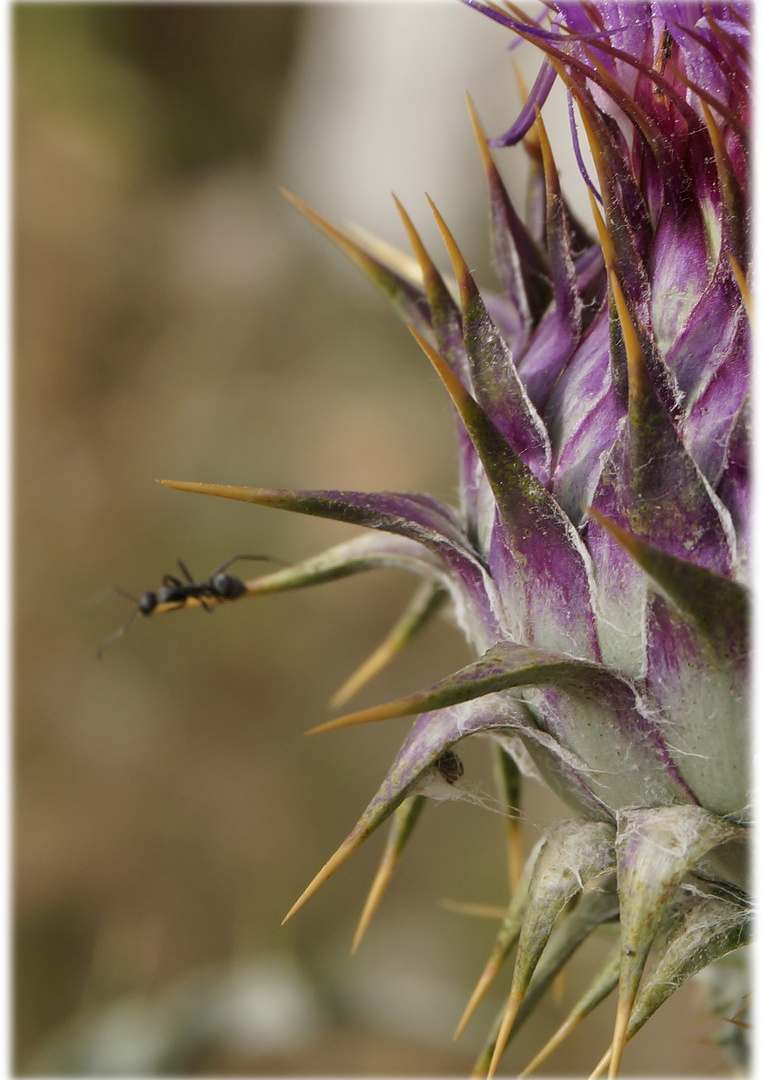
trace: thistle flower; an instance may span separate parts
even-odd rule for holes
[[[549,22],[535,22],[509,5],[466,3],[543,51],[542,68],[517,120],[503,136],[488,141],[471,109],[487,183],[499,293],[479,288],[436,206],[431,207],[453,263],[453,293],[400,205],[415,259],[338,231],[293,195],[287,195],[389,297],[438,373],[455,407],[460,467],[460,505],[454,508],[428,495],[280,490],[173,482],[169,486],[365,525],[373,531],[300,564],[248,582],[248,596],[309,585],[377,567],[406,567],[424,580],[388,641],[339,695],[343,700],[403,646],[448,597],[479,659],[418,693],[319,725],[321,731],[406,715],[417,716],[394,764],[354,829],[295,904],[289,917],[386,818],[394,818],[387,850],[357,933],[361,935],[424,804],[427,783],[458,783],[461,768],[453,746],[475,734],[492,736],[506,804],[516,810],[521,770],[540,775],[575,815],[553,826],[520,870],[492,953],[458,1030],[462,1028],[516,943],[511,989],[475,1072],[493,1074],[509,1038],[578,945],[601,923],[619,922],[619,940],[607,963],[532,1068],[611,991],[619,990],[613,1041],[594,1073],[616,1075],[624,1045],[676,988],[710,962],[747,943],[749,917],[744,868],[750,797],[747,758],[749,491],[749,175],[750,5],[741,3],[548,3]],[[567,88],[577,157],[590,191],[596,236],[589,235],[565,202],[540,110],[555,79]],[[492,151],[522,141],[530,159],[528,213],[522,221],[502,184]],[[589,177],[579,150],[575,114],[589,143],[595,175]]]

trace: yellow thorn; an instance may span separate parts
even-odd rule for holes
[[[728,256],[729,262],[747,312],[750,322],[753,322],[753,297],[746,277],[736,257],[729,251]]]
[[[360,942],[399,861],[417,820],[426,802],[424,795],[419,794],[405,800],[396,808],[384,852],[361,914],[351,946],[351,952],[355,951]]]
[[[610,1047],[603,1056],[594,1070],[590,1075],[589,1080],[599,1080],[606,1068],[611,1058],[612,1048]]]
[[[530,17],[526,11],[516,4],[509,2],[509,0],[503,0],[503,4],[507,12],[511,15],[518,21],[522,23],[528,23],[535,26],[538,30],[540,28],[542,16],[535,20]]]
[[[437,270],[431,258],[411,220],[398,198],[393,194],[392,196],[394,200],[418,263],[419,275],[425,286],[437,278]],[[448,288],[452,285],[451,279]]]
[[[308,730],[305,734],[310,735],[320,734],[327,731],[390,719],[423,711],[423,707],[413,706],[405,699],[397,699],[395,701],[355,712],[327,721]]]
[[[362,838],[352,835],[346,839],[313,879],[291,908],[282,921],[281,925],[285,924],[317,890],[327,879],[353,852],[359,845]]]
[[[469,115],[476,138],[478,148],[484,170],[487,172],[494,167],[494,161],[487,140],[486,135],[470,96],[466,93],[466,102]]]
[[[502,920],[506,914],[506,907],[497,905],[485,904],[477,902],[471,902],[455,901],[447,898],[443,898],[438,902],[441,907],[453,913],[483,918]]]
[[[519,1075],[516,1078],[516,1080],[523,1080],[538,1068],[563,1041],[571,1032],[578,1025],[579,1021],[575,1023],[568,1017],[560,1026],[554,1034]]]
[[[282,195],[313,224],[327,235],[352,261],[362,266],[363,257],[367,258],[362,249],[343,233],[324,218],[304,201],[284,187],[279,188]]]
[[[337,708],[343,705],[390,663],[399,652],[401,647],[397,640],[390,636],[381,643],[367,659],[363,662],[334,694],[329,703],[331,707]]]
[[[542,154],[543,170],[545,174],[546,186],[551,192],[558,192],[560,187],[558,175],[550,144],[539,107],[535,104],[535,124]]]
[[[376,236],[372,233],[359,225],[352,224],[348,227],[369,252],[392,269],[418,286],[423,284],[421,270],[415,259],[392,244]]]
[[[417,285],[421,284],[420,268],[411,257],[386,241],[377,237],[360,226],[352,225],[347,226],[357,238],[356,240],[330,223],[302,200],[285,188],[281,188],[281,193],[313,224],[332,240],[349,259],[362,270],[367,272],[370,264],[379,261],[386,266]]]
[[[418,263],[418,272],[417,277],[426,287],[431,282],[441,278],[450,294],[455,297],[458,293],[458,285],[449,274],[439,274],[435,265],[423,243],[408,214],[394,193],[393,197]]]
[[[630,997],[625,997],[620,993],[618,1003],[613,1037],[610,1052],[609,1070],[608,1075],[609,1080],[616,1080],[618,1073],[622,1052],[626,1041],[627,1028],[632,1010],[632,1001]]]
[[[634,394],[641,392],[645,381],[645,363],[635,327],[616,273],[612,270],[608,275],[609,284],[611,288],[621,326],[627,361],[628,384],[631,399]]]
[[[630,112],[627,116],[637,128],[655,154],[658,150],[658,129],[649,117],[633,98],[629,96],[628,101]],[[582,48],[591,64],[595,67],[600,77],[602,89],[616,102],[615,90],[617,86],[616,80],[606,68],[601,60],[594,54],[589,46],[583,44]]]
[[[615,538],[617,542],[635,557],[642,549],[642,545],[629,533],[615,522],[592,507],[588,506],[585,508],[588,514],[593,518]]]
[[[444,594],[429,581],[424,581],[414,595],[408,606],[384,639],[374,651],[345,682],[334,695],[330,702],[331,707],[340,707],[362,687],[384,668],[401,652],[442,600]]]
[[[516,80],[523,106],[528,100],[529,94],[528,87],[522,71],[515,59],[513,62],[514,76]]]
[[[410,217],[401,202],[393,192],[392,197],[402,221],[415,255],[425,276],[424,263],[428,264],[431,260]]]
[[[716,160],[716,166],[719,172],[724,169],[727,160],[725,146],[717,124],[710,109],[705,101],[701,99],[701,104],[708,132]]]
[[[427,195],[427,199],[446,245],[455,273],[461,293],[461,300],[464,285],[471,277],[468,267],[452,235],[431,198]]]
[[[607,271],[610,272],[616,267],[616,255],[612,239],[596,201],[591,191],[588,188],[588,194],[592,212],[598,235]]]
[[[466,405],[470,395],[445,360],[425,340],[412,326],[408,325],[411,334],[432,363],[459,411]]]
[[[157,479],[158,483],[173,489],[234,499],[240,501],[255,503],[267,497],[270,493],[265,489],[230,485],[198,483],[194,482],[185,482]]]
[[[487,990],[492,983],[499,969],[493,962],[489,961],[481,975],[479,980],[466,1006],[453,1036],[454,1041],[458,1039],[471,1019],[476,1009],[482,1000]]]
[[[739,1023],[738,1018],[750,1009],[751,1003],[751,993],[745,995],[745,1000],[742,999],[743,1002],[732,1017],[726,1018],[728,1022],[735,1023]]]
[[[393,853],[386,851],[383,856],[372,884],[358,922],[349,952],[353,953],[359,945],[383,895],[398,861],[398,857]]]
[[[523,994],[516,994],[511,991],[501,1024],[487,1075],[487,1080],[492,1080],[506,1045],[518,1011],[524,996]]]
[[[508,840],[508,860],[509,884],[512,896],[516,891],[523,871],[522,832],[521,821],[519,817],[508,817],[506,825]]]

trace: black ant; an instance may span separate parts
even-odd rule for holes
[[[136,607],[122,626],[99,646],[97,653],[99,659],[108,645],[123,635],[137,614],[150,615],[157,606],[169,603],[180,609],[191,598],[197,598],[208,613],[213,609],[205,602],[205,598],[232,600],[243,596],[247,591],[245,583],[240,579],[225,572],[231,564],[242,559],[281,562],[268,556],[258,555],[236,555],[227,560],[211,573],[205,582],[196,582],[182,560],[178,559],[178,566],[185,577],[186,583],[171,575],[164,575],[162,587],[157,591],[147,591],[138,599],[118,587],[115,590],[135,603]]]

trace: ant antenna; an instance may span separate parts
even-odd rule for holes
[[[140,609],[136,600],[136,605],[123,625],[116,631],[106,639],[98,646],[96,655],[98,659],[102,658],[103,653],[107,646],[122,636],[126,631],[134,619]],[[129,595],[117,588],[122,595],[126,596]]]

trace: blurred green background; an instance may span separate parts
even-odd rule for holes
[[[312,590],[133,624],[98,662],[95,647],[124,621],[131,607],[112,584],[139,596],[184,559],[199,580],[229,555],[255,551],[294,561],[352,536],[349,526],[167,491],[154,477],[290,487],[422,490],[453,499],[456,473],[449,407],[434,375],[394,316],[278,196],[283,183],[333,216],[332,194],[368,195],[414,185],[415,215],[424,218],[423,188],[432,191],[481,277],[489,274],[481,181],[461,94],[476,67],[487,81],[502,64],[501,91],[476,98],[491,131],[508,124],[517,109],[503,37],[460,6],[352,5],[19,4],[12,9],[14,64],[15,575],[14,1070],[22,1074],[460,1075],[467,1073],[507,989],[505,978],[455,1047],[449,1038],[491,946],[495,924],[445,911],[441,897],[501,903],[507,898],[503,824],[497,812],[463,800],[431,806],[365,940],[353,958],[347,949],[384,840],[376,835],[285,928],[279,922],[303,887],[346,835],[384,777],[409,722],[397,721],[305,740],[302,732],[327,717],[330,695],[381,639],[416,586],[405,574],[378,572]],[[709,1038],[700,987],[680,992],[625,1053],[623,1074],[723,1075],[728,1070]],[[358,707],[420,687],[470,659],[455,629],[443,618],[356,700]],[[609,944],[600,941],[573,962],[568,979],[507,1052],[505,1069],[519,1069],[556,1027]],[[609,1042],[611,1003],[545,1069],[549,1074],[587,1074]],[[490,799],[490,747],[476,740],[462,749],[469,790]],[[528,800],[527,846],[559,807],[540,789]],[[397,97],[408,69],[422,79],[423,93],[401,110]],[[386,20],[393,65],[372,58]],[[360,100],[361,81],[369,115],[366,125],[341,116]],[[396,243],[402,235],[387,193],[380,210]],[[441,117],[439,127],[414,111],[420,104]],[[425,180],[402,175],[412,160]],[[521,172],[508,165],[519,198]]]

